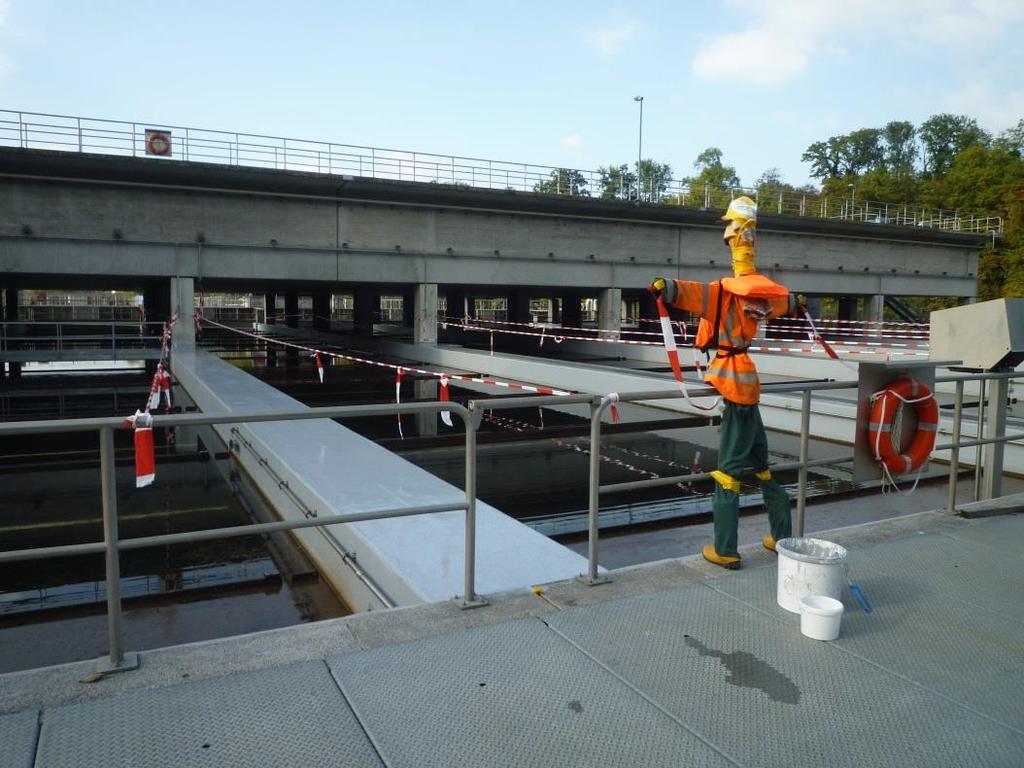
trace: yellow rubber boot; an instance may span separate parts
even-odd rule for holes
[[[739,569],[741,560],[739,556],[727,556],[719,555],[712,544],[708,544],[703,547],[702,554],[704,559],[712,563],[731,570]]]
[[[776,542],[774,538],[769,534],[765,534],[762,539],[762,544],[764,548],[771,551],[776,552]]]

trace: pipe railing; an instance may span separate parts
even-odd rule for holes
[[[466,407],[454,402],[432,402],[312,408],[298,411],[219,414],[185,414],[154,417],[154,426],[177,427],[426,413],[448,410],[457,414],[465,426],[465,500],[458,503],[413,506],[359,513],[308,517],[300,519],[123,539],[118,536],[113,430],[125,428],[122,418],[101,418],[0,423],[0,438],[16,435],[98,431],[105,541],[0,552],[0,564],[35,559],[104,553],[106,562],[109,657],[103,660],[105,672],[130,668],[121,645],[121,602],[119,588],[119,552],[125,550],[315,527],[373,519],[391,518],[465,509],[465,583],[459,605],[469,608],[487,603],[475,591],[476,432],[486,411],[552,406],[588,405],[590,410],[590,448],[588,482],[588,572],[580,577],[592,586],[609,580],[598,572],[600,496],[708,479],[710,473],[695,473],[606,485],[600,485],[601,427],[604,415],[613,403],[643,403],[682,399],[682,393],[677,389],[634,392],[628,394],[508,397],[469,401]],[[799,461],[771,465],[774,471],[798,469],[797,506],[794,535],[804,534],[808,468],[852,462],[851,454],[811,460],[808,455],[812,392],[856,388],[856,381],[815,381],[763,384],[764,394],[801,393]],[[965,381],[1022,377],[1024,372],[995,372],[936,377],[936,383],[956,383],[953,442],[935,446],[935,451],[951,450],[949,511],[954,512],[960,448],[1024,440],[1024,432],[963,442],[960,435]],[[717,394],[708,386],[689,387],[689,397],[700,398]],[[980,453],[975,458],[976,468],[980,463]]]
[[[19,321],[0,321],[0,352],[22,350],[63,351],[73,349],[101,349],[115,351],[119,348],[136,349],[143,347],[159,347],[163,323],[150,321],[110,320],[84,321]]]
[[[642,179],[639,187],[632,173],[611,175],[605,172],[481,158],[392,149],[151,123],[101,119],[0,109],[0,145],[83,153],[95,153],[135,157],[147,155],[147,129],[168,132],[172,140],[170,152],[181,160],[233,165],[489,189],[512,190],[575,197],[607,197],[653,204],[668,202],[695,208],[727,208],[730,199],[741,193],[754,197],[765,210],[783,215],[856,221],[864,223],[922,227],[987,234],[1003,232],[1003,219],[887,202],[858,200],[853,197],[791,191],[771,188],[717,187],[659,176]]]
[[[47,558],[104,553],[107,588],[108,656],[101,661],[101,671],[109,672],[133,668],[136,664],[126,659],[122,644],[122,608],[120,594],[120,551],[323,526],[377,519],[385,519],[450,511],[465,510],[464,594],[457,600],[462,608],[487,604],[475,591],[476,433],[469,410],[460,404],[452,402],[423,402],[418,403],[329,407],[255,413],[155,415],[152,425],[164,428],[299,420],[370,417],[374,416],[431,413],[446,410],[459,416],[465,425],[465,482],[464,501],[445,504],[413,505],[398,508],[348,514],[324,515],[309,518],[123,539],[119,538],[113,434],[115,430],[128,428],[121,418],[98,418],[0,423],[0,437],[77,432],[99,432],[101,487],[104,540],[99,542],[5,551],[0,551],[0,564]]]

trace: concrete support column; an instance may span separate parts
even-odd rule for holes
[[[885,296],[881,294],[869,296],[865,304],[865,320],[870,322],[881,323],[884,317],[884,306]]]
[[[433,344],[437,342],[438,298],[437,283],[417,284],[414,295],[413,339],[415,343],[428,343]]]
[[[507,318],[510,322],[521,323],[529,323],[532,319],[530,312],[530,296],[528,292],[521,290],[510,292],[507,297]]]
[[[357,287],[354,292],[354,330],[357,336],[372,337],[375,318],[379,308],[379,296],[372,287]]]
[[[295,291],[290,291],[285,294],[285,325],[290,328],[297,328],[299,325],[299,308],[298,295]]]
[[[561,324],[566,327],[577,328],[581,327],[582,323],[582,295],[578,293],[570,293],[562,296],[562,311]]]
[[[417,401],[436,401],[439,396],[439,384],[438,379],[432,377],[428,379],[414,379],[414,396]],[[418,437],[438,435],[438,424],[439,416],[438,412],[416,414],[415,420]]]
[[[598,299],[598,327],[601,332],[601,337],[618,339],[621,329],[621,314],[622,292],[620,288],[608,288],[601,292]]]
[[[331,299],[331,291],[324,289],[313,291],[312,297],[313,311],[313,326],[315,330],[325,332],[330,331]]]
[[[195,349],[195,333],[194,316],[195,312],[194,281],[192,277],[175,277],[170,280],[171,286],[170,296],[172,313],[178,313],[178,321],[174,327],[172,334],[172,346],[176,349]]]

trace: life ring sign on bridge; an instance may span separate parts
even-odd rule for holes
[[[936,366],[945,363],[933,361],[860,363],[858,367],[858,392],[856,432],[854,446],[853,482],[878,481],[883,473],[881,463],[886,464],[891,475],[896,476],[925,469],[937,435],[938,409],[933,397]],[[898,404],[902,412],[897,418],[896,409]],[[882,463],[878,458],[881,449]]]
[[[171,131],[162,129],[151,129],[147,128],[145,131],[145,153],[149,156],[170,157],[172,154],[172,146]]]

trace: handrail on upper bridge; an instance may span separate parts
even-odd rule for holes
[[[119,554],[121,550],[208,540],[353,522],[465,509],[464,593],[456,602],[467,608],[487,604],[475,591],[476,523],[476,432],[485,411],[551,405],[586,404],[590,405],[591,442],[588,489],[589,526],[588,573],[580,578],[592,585],[608,581],[598,573],[599,495],[707,478],[706,472],[600,486],[600,449],[602,417],[613,402],[642,402],[682,398],[681,391],[674,389],[609,395],[531,396],[471,400],[465,405],[445,401],[313,408],[250,413],[154,415],[153,426],[170,427],[429,413],[446,410],[458,415],[465,427],[465,501],[446,504],[423,505],[339,515],[310,515],[300,519],[123,539],[119,538],[113,432],[127,427],[123,419],[114,417],[49,420],[0,423],[0,438],[15,435],[99,431],[104,538],[103,542],[0,551],[0,563],[75,555],[105,553],[105,568],[109,655],[100,661],[100,670],[110,672],[134,668],[136,664],[123,653]],[[794,535],[803,536],[808,467],[852,460],[845,456],[808,460],[812,391],[856,388],[855,381],[815,381],[764,384],[764,393],[802,393],[799,461],[771,466],[774,470],[798,468],[798,494]],[[951,450],[949,511],[955,511],[959,448],[1022,440],[1024,433],[1005,434],[1005,414],[996,437],[963,442],[960,438],[963,386],[966,381],[1022,377],[1024,372],[1004,372],[936,377],[936,383],[956,382],[953,442],[936,446],[934,450]],[[716,394],[710,386],[690,387],[690,396],[698,398]]]
[[[608,197],[650,204],[672,203],[701,209],[724,208],[737,193],[753,195],[765,213],[900,226],[915,226],[942,230],[996,235],[1003,232],[1002,217],[931,209],[922,206],[791,191],[765,192],[758,188],[708,186],[669,178],[641,179],[639,184],[621,179],[617,187],[608,185],[606,176],[599,171],[479,158],[179,126],[162,123],[114,120],[0,109],[0,146],[137,157],[153,154],[147,144],[147,129],[169,133],[171,140],[163,160],[178,159],[210,163],[490,189],[536,192],[573,197]]]

